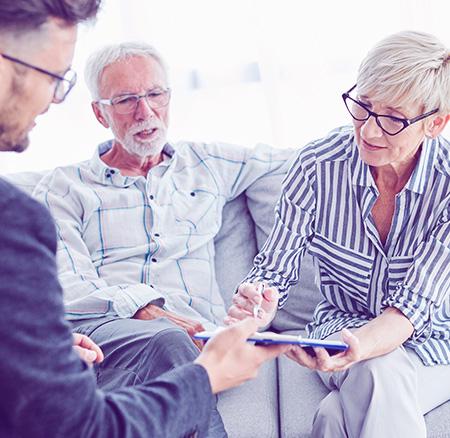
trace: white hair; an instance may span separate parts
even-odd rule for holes
[[[91,94],[93,101],[97,101],[100,99],[99,88],[99,80],[106,66],[118,61],[127,60],[134,56],[147,57],[153,57],[159,63],[163,70],[167,80],[168,76],[168,71],[166,63],[158,51],[152,46],[144,42],[124,42],[122,43],[108,45],[90,55],[86,64],[85,71],[85,81]]]
[[[385,102],[394,102],[403,106],[422,106],[424,113],[439,108],[440,112],[445,114],[450,112],[450,50],[433,36],[424,32],[412,31],[403,31],[391,35],[378,42],[369,52],[360,65],[357,80],[358,94],[375,96],[377,100]]]

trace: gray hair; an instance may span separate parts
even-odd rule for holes
[[[85,81],[91,94],[93,101],[97,101],[100,99],[99,90],[99,81],[105,67],[115,62],[129,59],[134,56],[147,57],[153,57],[162,67],[167,79],[168,71],[166,63],[158,51],[152,46],[144,42],[123,42],[123,43],[107,45],[89,56],[85,69]]]
[[[360,95],[372,94],[380,101],[396,103],[407,106],[422,106],[424,112],[439,108],[441,113],[450,113],[450,50],[433,36],[427,33],[415,31],[403,31],[391,35],[378,42],[369,52],[360,65],[357,79],[358,91]]]

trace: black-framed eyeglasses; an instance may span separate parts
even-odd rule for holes
[[[54,99],[59,103],[63,101],[74,86],[77,80],[77,75],[75,71],[68,69],[64,75],[62,76],[56,74],[18,59],[5,54],[1,54],[2,57],[16,63],[20,64],[24,66],[35,70],[39,72],[50,76],[56,79],[56,84],[54,94]]]
[[[170,100],[170,95],[171,91],[169,87],[165,89],[154,89],[142,95],[124,95],[111,99],[101,99],[97,101],[99,103],[113,106],[114,110],[119,114],[126,114],[133,113],[137,109],[140,98],[145,98],[147,102],[152,109],[155,109],[167,106]]]
[[[400,118],[392,116],[377,114],[367,108],[363,103],[352,98],[349,94],[358,86],[356,85],[342,95],[346,107],[350,114],[355,120],[362,121],[368,120],[371,116],[375,118],[377,125],[387,134],[393,136],[398,134],[412,124],[432,115],[439,111],[439,108],[436,109],[411,119]]]

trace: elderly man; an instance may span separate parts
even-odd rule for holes
[[[190,360],[195,352],[194,343],[170,339],[169,329],[180,325],[191,335],[204,329],[215,329],[227,314],[214,275],[214,237],[219,231],[224,204],[246,190],[252,182],[265,175],[285,172],[293,151],[272,149],[262,144],[253,149],[218,143],[209,144],[182,142],[173,145],[167,142],[170,91],[164,61],[154,48],[144,43],[124,43],[105,47],[91,56],[86,67],[86,80],[93,98],[92,108],[99,122],[114,133],[114,140],[99,145],[91,160],[75,165],[58,168],[44,178],[36,189],[35,196],[47,204],[56,222],[59,239],[58,263],[61,282],[64,290],[67,315],[76,331],[90,336],[104,349],[105,361],[97,367],[101,384],[115,386],[120,383],[134,384],[143,372],[157,375],[178,363]]]
[[[282,349],[262,349],[248,345],[245,340],[256,328],[256,322],[251,320],[222,333],[207,345],[194,364],[187,364],[152,381],[144,379],[140,387],[105,392],[98,389],[91,368],[75,354],[74,344],[79,354],[89,362],[102,361],[102,353],[90,339],[79,334],[73,336],[63,317],[62,293],[56,274],[56,239],[51,217],[44,207],[4,180],[0,178],[0,350],[1,354],[0,379],[0,437],[96,437],[150,437],[211,436],[210,416],[216,402],[212,394],[239,384],[255,375],[257,367],[264,361],[281,353]],[[70,69],[76,39],[77,23],[95,16],[99,5],[99,0],[23,0],[0,2],[0,151],[23,151],[28,145],[28,132],[32,129],[36,116],[46,111],[51,103],[61,103],[75,83],[76,76]],[[190,410],[195,403],[195,416]]]
[[[114,139],[99,146],[90,161],[57,169],[40,183],[35,196],[47,203],[56,221],[60,240],[58,261],[68,317],[77,327],[101,325],[106,317],[114,319],[121,327],[130,324],[129,317],[141,321],[165,317],[186,329],[190,335],[221,324],[226,314],[215,278],[213,239],[220,227],[222,209],[225,203],[245,191],[252,182],[269,173],[286,171],[286,162],[293,152],[289,150],[277,150],[261,145],[253,149],[217,143],[211,144],[180,142],[174,145],[167,142],[170,92],[164,61],[154,48],[144,43],[125,43],[104,48],[89,58],[86,70],[86,79],[93,98],[92,107],[99,122],[114,133]],[[148,325],[131,322],[138,332]]]

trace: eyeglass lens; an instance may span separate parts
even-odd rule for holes
[[[390,134],[395,134],[404,129],[405,125],[404,125],[403,121],[390,116],[378,115],[376,117],[377,122],[382,129],[386,132]],[[370,114],[366,108],[349,97],[345,101],[346,106],[352,117],[359,121],[364,121],[369,119]]]
[[[133,95],[120,97],[114,99],[112,103],[117,113],[122,114],[126,114],[134,112],[137,108],[139,101],[141,97],[145,97],[147,102],[151,108],[155,109],[166,106],[169,102],[170,96],[169,90],[159,90],[157,91],[152,91],[148,93],[144,96]]]
[[[59,80],[56,85],[55,90],[54,97],[58,102],[62,102],[76,83],[77,77],[76,73],[72,70],[68,70],[64,76],[64,80]]]

